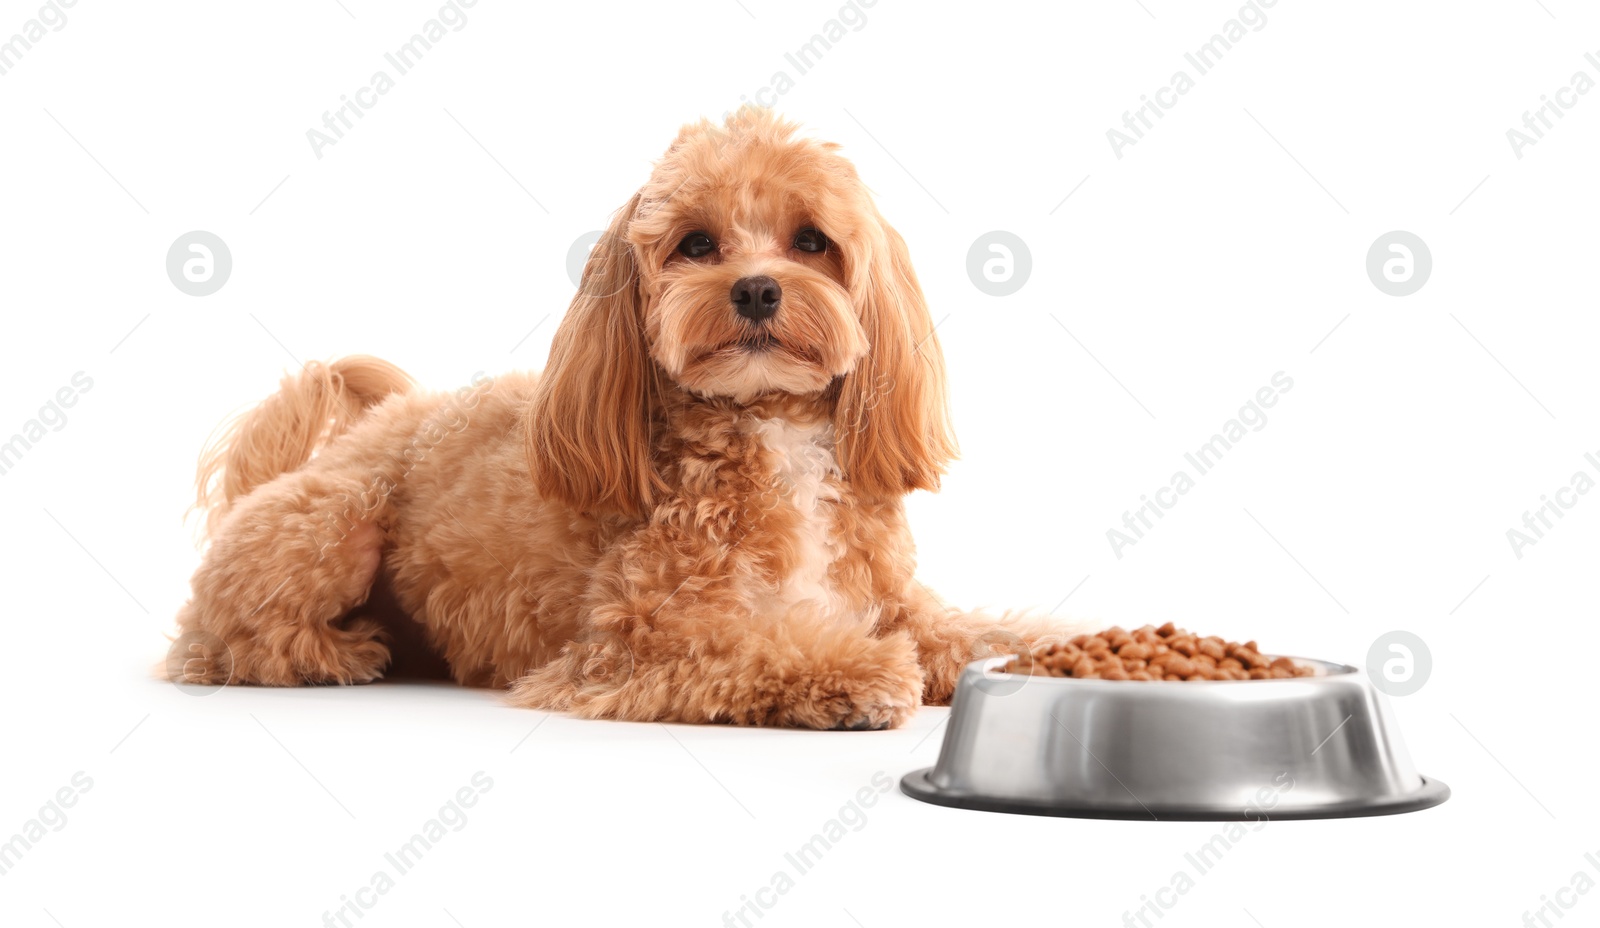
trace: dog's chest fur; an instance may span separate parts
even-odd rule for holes
[[[834,453],[831,423],[798,423],[785,418],[755,419],[751,429],[765,450],[774,469],[771,492],[750,503],[759,509],[786,508],[795,514],[790,542],[795,555],[775,586],[764,584],[752,592],[756,613],[776,618],[804,616],[833,621],[846,621],[851,618],[849,604],[830,580],[830,569],[843,553],[843,546],[835,535],[834,504],[839,500],[839,469]]]

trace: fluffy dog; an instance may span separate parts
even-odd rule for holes
[[[391,659],[383,628],[362,606],[381,578],[461,684],[509,687],[513,703],[586,717],[873,730],[900,725],[923,703],[944,703],[968,660],[1038,644],[1050,627],[953,611],[914,579],[914,551],[901,500],[913,489],[933,490],[954,453],[941,349],[902,237],[885,222],[838,146],[795,137],[795,126],[748,108],[725,122],[687,126],[594,248],[542,375],[506,375],[452,395],[419,391],[399,368],[367,356],[308,366],[224,432],[202,459],[197,487],[212,539],[178,620],[181,630],[224,642],[230,661],[190,661],[173,673],[179,680],[284,685],[371,682]]]

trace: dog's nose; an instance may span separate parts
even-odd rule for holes
[[[772,278],[765,275],[740,278],[731,288],[730,298],[739,314],[752,322],[761,323],[773,316],[777,311],[782,295],[781,286]]]

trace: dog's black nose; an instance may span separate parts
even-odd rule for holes
[[[782,295],[781,286],[772,278],[765,275],[740,278],[731,288],[730,298],[738,314],[755,323],[761,323],[773,316],[777,311]]]

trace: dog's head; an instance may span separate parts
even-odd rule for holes
[[[882,218],[852,166],[832,144],[794,138],[794,127],[765,111],[746,107],[718,127],[704,121],[683,129],[642,189],[621,209],[588,258],[578,293],[554,339],[549,364],[538,385],[529,421],[529,460],[541,491],[583,509],[642,514],[664,487],[651,463],[650,422],[666,379],[697,395],[743,404],[772,394],[817,395],[832,404],[837,452],[846,479],[865,497],[896,496],[917,488],[933,489],[955,449],[946,411],[943,360],[931,320],[902,238]]]

